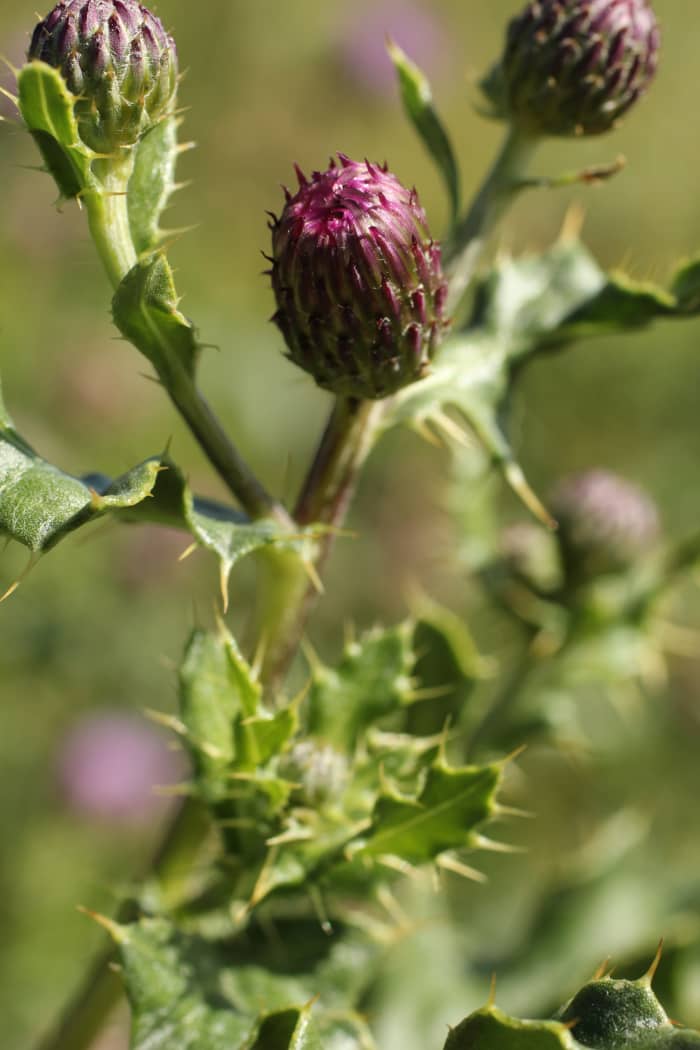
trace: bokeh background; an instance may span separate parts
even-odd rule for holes
[[[248,457],[281,496],[293,495],[328,408],[328,398],[283,359],[260,251],[269,245],[264,210],[277,208],[293,162],[319,169],[334,150],[387,161],[403,180],[417,185],[437,234],[447,215],[440,182],[402,115],[383,41],[388,30],[431,75],[439,106],[454,136],[467,194],[478,186],[503,131],[475,113],[476,80],[498,53],[503,26],[519,5],[511,0],[383,0],[270,2],[161,0],[156,9],[177,39],[184,70],[185,133],[198,147],[183,156],[179,173],[189,184],[174,198],[169,225],[194,228],[173,240],[171,252],[186,310],[208,344],[201,381]],[[76,983],[101,935],[75,905],[110,911],[150,853],[184,767],[142,712],[174,710],[176,662],[192,624],[211,622],[216,600],[216,566],[203,554],[178,563],[187,537],[164,530],[103,525],[68,540],[37,566],[0,613],[0,1012],[7,1050],[28,1050]],[[679,896],[673,933],[684,954],[665,980],[675,1016],[700,1024],[700,955],[694,949],[700,917],[697,871],[700,719],[700,597],[689,582],[670,611],[684,627],[682,651],[669,659],[669,681],[643,704],[616,714],[612,743],[586,759],[537,748],[521,760],[516,794],[538,817],[508,834],[529,847],[525,857],[489,859],[490,886],[460,896],[460,926],[484,966],[507,972],[500,1004],[534,1014],[572,991],[590,963],[616,951],[624,963],[666,931],[658,902]],[[108,312],[109,290],[75,206],[55,207],[55,190],[7,102],[0,102],[0,296],[0,362],[5,398],[21,432],[46,458],[70,472],[119,473],[167,444],[198,492],[222,495],[199,453],[131,348],[115,339]],[[596,464],[620,471],[646,486],[658,501],[669,537],[680,537],[700,524],[700,322],[683,322],[625,338],[600,339],[538,363],[522,378],[515,406],[513,438],[531,481],[542,493],[560,475]],[[554,240],[573,201],[586,208],[585,239],[604,265],[663,282],[678,261],[700,248],[700,141],[694,125],[699,16],[692,0],[654,0],[664,31],[662,65],[655,87],[618,133],[595,142],[548,144],[537,158],[540,170],[553,173],[627,155],[625,172],[603,188],[532,194],[514,209],[500,235],[500,248],[518,253],[544,248]],[[417,584],[466,615],[485,653],[499,650],[497,620],[483,615],[460,557],[461,539],[447,513],[449,457],[404,432],[392,435],[373,459],[351,520],[358,537],[339,544],[311,636],[323,653],[337,653],[346,621],[362,626],[406,615],[408,589]],[[33,2],[4,0],[0,52],[19,65],[37,14]],[[461,980],[453,943],[413,946],[442,960],[466,1012],[476,1006],[483,984]],[[253,570],[244,566],[233,578],[231,623],[243,623],[253,595]],[[386,1026],[386,1049],[400,1045],[414,1018],[397,1005]],[[9,547],[0,558],[0,591],[24,568],[27,552]],[[524,517],[511,495],[502,492],[503,521]],[[584,872],[567,863],[597,835]],[[629,849],[626,881],[605,879]],[[105,1046],[121,1050],[125,1036],[115,1029]],[[586,883],[585,901],[566,897]],[[397,962],[395,986],[406,988]]]

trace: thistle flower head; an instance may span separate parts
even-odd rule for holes
[[[604,470],[593,470],[564,480],[553,491],[548,505],[559,523],[558,536],[568,577],[587,577],[625,570],[654,546],[660,536],[660,523],[656,506],[646,493],[630,482]]]
[[[98,152],[107,153],[135,144],[144,132],[172,110],[177,87],[178,67],[175,43],[155,16],[137,0],[60,0],[48,16],[35,27],[28,53],[28,60],[40,60],[59,70],[76,99],[75,110],[81,137],[86,145]]]
[[[508,27],[504,52],[500,62],[483,86],[505,116],[526,132],[535,135],[566,136],[576,134],[593,135],[609,131],[647,89],[656,71],[660,36],[656,18],[648,0],[530,0],[522,12],[513,19]]]
[[[293,197],[289,192],[281,217],[272,220],[272,282],[278,308],[274,318],[285,339],[290,359],[313,376],[320,386],[341,395],[367,399],[384,398],[423,376],[443,333],[446,285],[442,274],[440,248],[432,239],[415,190],[408,190],[385,167],[353,161],[341,154],[325,173],[314,172],[309,180],[298,170],[299,190]]]

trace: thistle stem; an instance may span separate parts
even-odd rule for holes
[[[493,229],[523,186],[524,175],[538,142],[537,138],[526,135],[515,127],[510,127],[497,157],[467,213],[458,225],[446,250],[446,269],[449,289],[447,306],[448,312],[454,312],[470,282]]]
[[[101,189],[88,189],[81,198],[85,206],[90,232],[112,286],[116,289],[126,275],[138,261],[134,246],[129,222],[127,190],[134,164],[132,153],[128,151],[120,162],[112,158],[105,160],[96,160],[93,165],[93,173],[99,181]]]
[[[282,505],[265,488],[240,454],[213,411],[188,374],[184,370],[170,371],[159,374],[162,385],[212,465],[244,510],[253,518],[274,517],[286,527],[292,527],[291,519]],[[90,230],[99,254],[112,285],[116,289],[138,261],[130,228],[127,190],[133,167],[133,158],[129,153],[119,165],[112,159],[95,162],[95,174],[104,191],[90,190],[84,197]]]
[[[262,678],[268,690],[274,692],[285,676],[297,650],[310,615],[319,597],[318,578],[330,554],[339,528],[345,519],[363,465],[376,439],[384,410],[384,403],[345,397],[338,397],[301,490],[294,513],[297,523],[302,526],[315,524],[327,527],[316,543],[313,579],[309,579],[308,571],[296,556],[272,550],[261,555],[261,597],[258,630],[263,632],[265,651]]]

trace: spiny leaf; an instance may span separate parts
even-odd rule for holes
[[[182,370],[191,380],[194,376],[200,351],[193,324],[178,310],[178,301],[171,269],[164,254],[159,251],[138,263],[126,276],[117,290],[112,303],[114,322],[124,336],[150,360],[159,375],[166,378],[169,389],[177,389],[178,377]]]
[[[357,851],[364,856],[392,855],[414,864],[428,863],[445,851],[467,848],[471,843],[474,829],[492,814],[502,774],[502,765],[474,766],[452,769],[439,759],[428,771],[422,788],[415,799],[385,792],[378,800],[372,816],[372,828],[362,836],[364,841]]]
[[[566,1025],[553,1021],[522,1021],[509,1017],[494,1006],[489,1006],[474,1013],[450,1032],[444,1050],[579,1050],[579,1045]]]
[[[549,518],[528,486],[503,430],[503,419],[519,365],[537,353],[565,346],[576,339],[618,331],[638,330],[657,318],[685,317],[700,310],[700,263],[692,262],[680,271],[669,291],[650,284],[639,284],[626,277],[606,275],[579,241],[566,240],[540,256],[502,260],[477,288],[474,310],[468,325],[446,342],[438,354],[427,378],[406,388],[395,399],[385,418],[386,428],[401,423],[424,429],[429,425],[451,437],[455,423],[445,419],[444,408],[456,408],[510,484],[532,510],[546,522]]]
[[[395,42],[390,40],[387,44],[387,50],[397,72],[402,101],[406,112],[443,177],[450,201],[450,216],[452,225],[457,221],[460,207],[460,181],[457,163],[449,136],[434,106],[431,88],[428,79]]]
[[[399,710],[407,701],[411,686],[409,675],[413,661],[412,650],[412,626],[407,623],[389,629],[372,631],[347,647],[337,668],[330,668],[319,663],[312,667],[313,679],[309,697],[309,729],[311,733],[339,746],[341,750],[353,747],[360,733],[375,722]]]
[[[134,167],[128,186],[128,212],[132,238],[138,255],[155,249],[162,238],[159,222],[174,187],[175,167],[178,149],[177,144],[177,119],[170,117],[159,122],[143,136],[136,147]]]
[[[253,1050],[321,1050],[321,1043],[311,1015],[310,1006],[299,1009],[292,1009],[271,1015],[263,1020]]]
[[[40,150],[48,170],[54,178],[63,197],[74,198],[95,184],[91,172],[92,152],[81,142],[74,113],[75,99],[68,89],[63,78],[57,70],[40,61],[32,61],[21,69],[18,76],[19,107],[24,120]]]
[[[343,1046],[350,1050],[364,1050],[371,1045],[353,1011],[370,977],[368,965],[377,953],[376,947],[352,934],[323,934],[317,923],[280,922],[280,939],[270,940],[269,931],[256,926],[223,945],[178,933],[175,927],[165,919],[146,919],[128,926],[113,927],[132,1013],[132,1050],[320,1050],[320,1046]],[[343,1035],[346,1042],[332,1040],[334,1034]],[[320,1044],[318,1030],[324,1034]]]
[[[212,801],[226,793],[230,788],[229,778],[236,754],[236,724],[242,718],[256,714],[260,700],[260,688],[242,657],[231,635],[222,628],[217,634],[196,630],[189,641],[180,674],[180,714],[187,731],[186,741],[193,758],[197,785],[205,797]]]
[[[80,479],[68,475],[41,459],[14,430],[5,414],[0,421],[0,534],[16,540],[35,552],[47,551],[67,534],[89,521],[106,513],[129,509],[148,498],[153,491],[161,465],[160,459],[147,460],[113,482],[109,482],[100,493]]]

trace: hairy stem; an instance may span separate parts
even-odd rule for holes
[[[447,310],[454,312],[471,280],[492,231],[521,188],[524,175],[538,140],[510,127],[500,152],[466,215],[458,225],[446,250],[446,269],[449,287]]]

